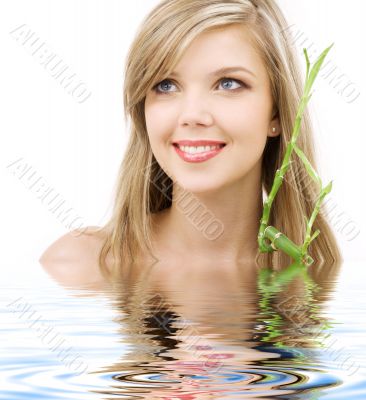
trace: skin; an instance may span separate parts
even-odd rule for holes
[[[269,78],[264,64],[253,46],[245,29],[236,25],[201,34],[189,47],[174,70],[181,75],[159,89],[170,93],[161,95],[151,90],[146,94],[145,109],[147,129],[153,153],[160,164],[174,180],[172,207],[153,216],[154,253],[160,261],[156,264],[147,278],[146,284],[166,293],[175,293],[184,286],[185,290],[179,300],[185,315],[193,317],[194,313],[190,306],[192,299],[198,299],[213,290],[224,295],[240,289],[235,284],[243,270],[238,266],[245,265],[246,279],[255,286],[256,269],[253,261],[257,251],[257,236],[262,207],[261,162],[267,137],[280,134],[280,129],[277,118],[272,118],[273,104],[271,96]],[[51,245],[41,257],[40,262],[51,275],[61,283],[76,286],[86,282],[104,286],[98,267],[97,257],[102,244],[102,237],[67,234]],[[181,187],[190,193],[224,225],[223,233],[215,240],[209,240],[182,211],[174,200]],[[223,141],[228,144],[219,155],[203,163],[189,164],[179,158],[171,143],[183,139],[214,139]],[[209,73],[223,67],[240,65],[252,71],[255,76],[245,72],[237,72],[211,78]],[[276,134],[272,132],[272,126],[277,128]]]
[[[153,216],[155,252],[161,261],[152,268],[135,265],[126,286],[138,294],[137,300],[131,302],[137,306],[136,314],[140,312],[141,302],[155,293],[161,294],[164,305],[189,323],[168,337],[177,339],[177,347],[163,352],[175,361],[162,360],[166,375],[177,376],[179,390],[201,391],[198,398],[210,398],[221,393],[213,393],[216,385],[189,379],[189,375],[210,373],[197,371],[196,367],[204,360],[215,360],[215,356],[231,356],[224,363],[230,368],[234,365],[241,369],[247,363],[278,356],[253,349],[251,326],[257,322],[258,306],[257,275],[252,262],[257,250],[258,226],[262,210],[261,163],[267,137],[281,134],[277,118],[272,118],[273,105],[266,68],[250,42],[247,32],[242,28],[234,26],[200,35],[191,45],[175,69],[180,75],[168,88],[169,94],[159,95],[152,91],[146,95],[145,110],[147,129],[153,153],[160,164],[174,180],[172,208]],[[46,271],[61,284],[78,288],[86,283],[104,291],[105,283],[100,273],[97,259],[104,237],[67,234],[51,245],[39,260]],[[182,212],[174,200],[179,192],[179,187],[183,187],[220,220],[225,228],[223,234],[214,241],[207,239]],[[183,139],[213,139],[225,141],[228,145],[221,154],[205,163],[187,164],[176,155],[171,142]],[[241,65],[254,72],[255,77],[245,72],[232,73],[211,79],[209,73],[222,67]],[[222,81],[224,77],[240,80],[251,87],[234,90],[242,85],[235,81]],[[121,371],[125,366],[112,365],[109,371]],[[151,373],[157,373],[155,363],[151,361]],[[131,332],[136,328],[136,321],[132,320]],[[122,299],[119,303],[125,319]],[[170,395],[165,388],[160,395]],[[155,397],[159,395],[158,388],[153,391]],[[126,332],[124,326],[121,330],[125,338]],[[276,127],[276,133],[272,133],[272,127]],[[130,342],[135,343],[132,333]],[[243,262],[247,268],[240,268]]]
[[[147,93],[145,107],[147,129],[153,153],[160,164],[174,180],[172,207],[153,216],[153,237],[154,253],[160,262],[154,267],[151,280],[160,283],[160,290],[190,286],[199,268],[202,274],[196,277],[203,290],[207,282],[208,290],[213,283],[201,278],[209,272],[215,280],[214,286],[224,292],[232,290],[232,282],[237,280],[238,266],[244,264],[249,277],[256,272],[253,263],[258,248],[257,236],[262,209],[261,164],[267,137],[280,135],[280,126],[277,118],[272,118],[273,105],[269,79],[265,66],[252,44],[246,29],[233,24],[232,26],[201,34],[189,47],[174,70],[181,75],[158,88],[169,93],[160,95],[152,90]],[[70,233],[57,240],[41,256],[40,262],[49,273],[62,284],[78,285],[83,281],[103,284],[98,265],[98,256],[103,237],[80,235]],[[222,234],[214,240],[210,240],[182,211],[175,201],[181,187],[195,196],[195,200],[219,220],[224,228]],[[197,164],[186,163],[178,157],[171,143],[183,139],[214,139],[223,141],[228,144],[219,155],[205,162]],[[239,65],[245,67],[254,73],[237,72],[211,78],[209,73],[223,67]],[[170,274],[172,266],[181,273]],[[148,266],[152,262],[147,255]],[[271,131],[276,126],[276,133]]]
[[[156,232],[154,241],[157,258],[167,260],[180,255],[211,264],[212,262],[231,263],[253,261],[257,252],[257,237],[262,208],[261,164],[267,137],[280,135],[280,128],[277,116],[273,117],[274,106],[270,89],[270,81],[265,65],[252,44],[247,30],[238,24],[203,33],[191,43],[173,72],[180,75],[167,77],[147,93],[145,103],[146,126],[152,150],[158,162],[173,181],[173,197],[172,206],[155,217]],[[213,240],[196,227],[175,200],[183,191],[194,195],[195,201],[199,203],[219,220],[224,228],[221,235]],[[177,154],[171,142],[186,139],[207,139],[224,141],[227,145],[219,155],[202,163],[186,163]],[[242,66],[251,71],[255,75],[242,71],[211,77],[210,73],[223,67]],[[276,132],[271,131],[275,126]]]

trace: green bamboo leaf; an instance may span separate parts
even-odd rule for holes
[[[307,50],[305,47],[303,50],[305,55],[306,61],[306,82],[308,79],[309,71],[310,67],[310,63],[308,55]]]
[[[317,204],[320,208],[320,205],[327,194],[329,194],[332,188],[332,182],[330,182],[326,187],[322,189],[318,197]]]
[[[321,187],[322,187],[322,183],[321,180],[319,176],[314,169],[305,155],[299,147],[295,144],[294,145],[294,149],[296,153],[302,161],[303,162],[306,169],[306,170],[313,180]]]
[[[315,231],[313,235],[312,235],[310,239],[309,244],[320,234],[320,230],[319,229]]]
[[[308,241],[305,241],[302,247],[302,253],[305,255],[309,246],[314,239],[320,234],[320,229],[316,230]]]
[[[332,189],[332,185],[333,181],[330,181],[328,185],[325,187],[324,191],[326,194],[330,193],[330,192]]]
[[[325,58],[332,47],[333,47],[334,43],[332,44],[322,52],[313,66],[310,72],[309,77],[307,84],[308,91],[311,88],[316,78],[323,63]]]
[[[301,119],[302,119],[305,109],[310,101],[311,97],[312,97],[313,93],[311,93],[307,95],[304,98],[304,102],[302,106],[302,107],[299,108],[300,116],[301,114]]]

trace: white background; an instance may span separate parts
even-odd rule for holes
[[[83,226],[102,225],[111,211],[113,191],[118,168],[126,145],[128,132],[123,117],[122,93],[124,60],[139,23],[158,1],[154,0],[137,0],[130,2],[119,0],[14,0],[0,2],[0,36],[2,55],[0,80],[1,94],[1,138],[0,153],[2,246],[3,270],[16,263],[22,266],[22,274],[31,275],[32,270],[28,262],[34,263],[49,244],[69,230],[38,198],[34,190],[29,189],[30,183],[13,174],[8,165],[22,158],[41,179],[65,200],[65,206],[72,207],[81,218]],[[361,95],[351,104],[324,78],[318,78],[310,105],[315,129],[320,175],[325,184],[333,179],[333,190],[329,197],[337,215],[342,214],[341,220],[335,230],[347,262],[356,262],[362,268],[365,243],[364,187],[365,137],[365,76],[361,72],[365,70],[365,6],[363,0],[278,0],[290,24],[301,33],[306,47],[312,46],[318,53],[334,42],[334,46],[327,57],[337,69],[336,75],[344,74]],[[40,63],[39,59],[17,41],[11,33],[23,23],[69,67],[93,94],[83,103],[78,103]],[[296,46],[303,62],[301,40]],[[348,223],[348,228],[354,227],[351,235],[342,228]]]

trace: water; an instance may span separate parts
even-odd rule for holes
[[[2,279],[1,297],[1,348],[0,399],[218,399],[269,398],[284,399],[366,399],[366,382],[365,317],[366,295],[363,289],[362,266],[342,264],[340,270],[328,269],[310,274],[294,265],[277,275],[264,269],[256,273],[240,270],[221,272],[214,268],[209,276],[204,269],[205,279],[199,274],[175,270],[171,273],[142,275],[127,282],[115,282],[109,285],[60,286],[36,265],[31,278],[9,277],[7,273]]]

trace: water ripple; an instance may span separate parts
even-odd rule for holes
[[[174,399],[186,398],[180,396],[209,394],[214,395],[220,394],[220,398],[240,398],[258,396],[273,396],[309,392],[315,389],[322,389],[334,387],[343,383],[339,377],[319,370],[306,369],[296,370],[289,368],[280,368],[276,366],[264,368],[254,367],[240,369],[227,366],[214,374],[202,374],[197,373],[203,363],[180,361],[166,364],[165,369],[158,367],[152,371],[150,367],[148,372],[140,371],[131,371],[113,375],[112,379],[119,383],[111,390],[94,392],[104,394],[122,394],[132,393],[136,396],[138,395],[145,396],[148,392],[150,396],[174,396],[172,397],[155,397],[159,398]],[[155,398],[153,397],[135,397],[139,398]]]
[[[196,297],[188,296],[183,302],[184,290],[159,295],[144,293],[138,287],[126,302],[119,291],[102,296],[94,292],[68,291],[56,287],[18,286],[5,286],[0,289],[2,327],[0,331],[0,339],[2,359],[0,365],[0,400],[55,399],[95,399],[102,400],[119,398],[140,399],[241,399],[246,398],[309,399],[366,399],[366,390],[364,368],[366,356],[364,348],[365,329],[361,322],[361,311],[351,307],[352,285],[345,286],[338,298],[345,301],[328,308],[327,325],[320,319],[322,329],[329,337],[327,344],[321,348],[312,344],[311,330],[302,329],[300,315],[316,328],[317,304],[309,300],[306,308],[296,304],[297,312],[291,315],[292,306],[279,301],[280,307],[276,307],[277,286],[271,281],[261,282],[274,290],[274,296],[260,297],[254,289],[242,290],[244,298],[232,293],[211,291]],[[71,369],[62,357],[80,356],[88,368],[80,372]],[[361,366],[352,377],[345,369],[348,360]],[[359,305],[366,304],[365,293],[357,292]],[[331,326],[331,318],[347,322]]]

